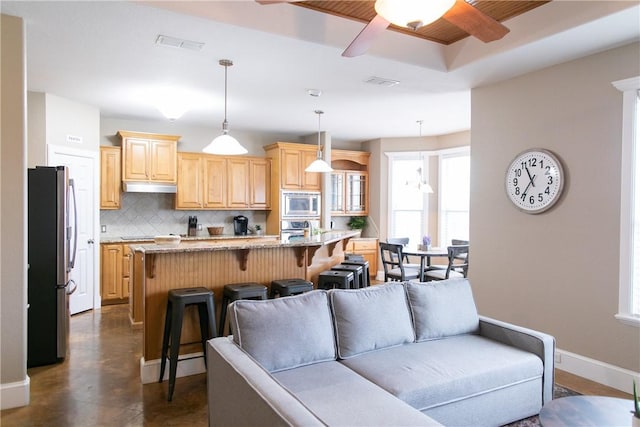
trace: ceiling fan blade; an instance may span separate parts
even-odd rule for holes
[[[258,3],[262,5],[276,4],[279,3],[290,3],[300,1],[304,1],[302,0],[254,0]]]
[[[471,35],[486,43],[500,39],[506,35],[510,30],[499,22],[495,20],[470,4],[463,0],[456,0],[454,6],[445,13],[442,18],[455,25]]]
[[[376,15],[364,28],[349,45],[341,55],[345,57],[352,57],[359,56],[365,53],[378,35],[385,31],[390,24],[389,22],[380,15]]]

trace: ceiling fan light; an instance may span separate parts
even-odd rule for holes
[[[376,0],[374,8],[377,14],[393,24],[398,26],[416,29],[420,27],[431,23],[438,19],[448,10],[453,6],[456,0]]]
[[[226,132],[221,135],[215,138],[208,145],[202,149],[202,151],[209,154],[226,155],[238,155],[245,154],[248,152],[236,139],[229,135]]]

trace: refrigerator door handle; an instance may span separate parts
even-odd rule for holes
[[[70,288],[70,285],[73,284],[73,288],[71,290],[67,289],[67,294],[69,295],[73,294],[76,290],[77,289],[77,285],[73,279],[70,279],[68,283],[67,288]]]
[[[77,227],[78,223],[77,216],[77,203],[75,187],[75,183],[73,179],[69,179],[69,190],[73,198],[74,220],[73,233],[74,231],[74,243],[73,250],[71,258],[69,262],[69,271],[74,268],[76,259],[77,249],[78,232]]]

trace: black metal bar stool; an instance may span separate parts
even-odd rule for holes
[[[353,288],[356,289],[364,286],[363,281],[364,283],[364,270],[362,266],[357,265],[353,265],[342,263],[332,267],[331,270],[336,271],[351,271],[354,275],[354,279]]]
[[[361,280],[361,287],[368,287],[371,283],[369,266],[369,262],[363,259],[361,260],[352,259],[348,259],[341,263],[343,264],[350,265],[359,265],[363,267],[363,280]]]
[[[351,271],[346,271],[328,270],[319,274],[318,279],[318,289],[330,289],[334,288],[345,289],[349,289],[353,288],[354,282],[354,273]]]
[[[174,289],[169,291],[166,309],[165,323],[162,348],[159,382],[163,382],[167,356],[170,362],[169,380],[168,401],[171,401],[175,385],[175,380],[178,361],[192,359],[198,357],[204,357],[206,367],[206,341],[216,336],[214,292],[201,286],[196,288]],[[185,307],[189,305],[197,305],[198,309],[203,356],[186,357],[179,360],[180,338]],[[170,353],[168,357],[167,354],[170,346]]]
[[[277,295],[281,297],[300,294],[313,290],[313,283],[302,279],[281,279],[279,280],[275,280],[271,282],[270,295],[272,299]]]
[[[267,300],[267,287],[257,283],[239,283],[237,284],[228,284],[224,286],[220,320],[218,336],[223,336],[225,328],[226,316],[228,304],[234,301],[244,299],[252,299]]]

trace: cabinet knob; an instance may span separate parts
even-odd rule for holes
[[[94,240],[95,239],[90,239],[86,242],[89,244],[93,244],[95,243]]]

